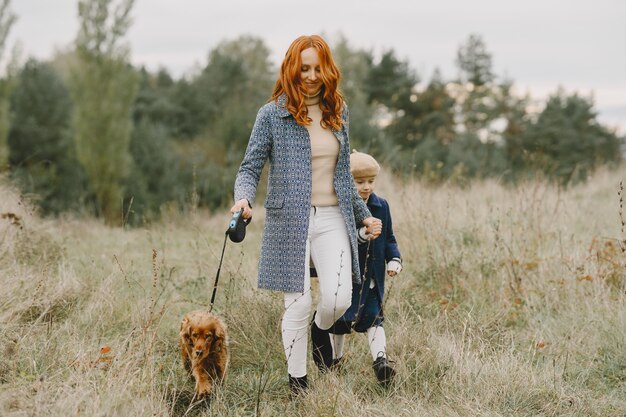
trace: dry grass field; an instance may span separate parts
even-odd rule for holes
[[[164,213],[162,222],[141,228],[112,229],[93,219],[41,219],[6,181],[0,185],[0,416],[564,416],[626,416],[626,260],[618,192],[623,170],[598,172],[588,183],[563,190],[538,180],[513,188],[493,181],[476,182],[464,188],[447,185],[432,187],[419,183],[399,185],[382,173],[377,192],[391,202],[395,230],[405,261],[405,270],[390,282],[385,306],[389,352],[398,372],[394,385],[385,390],[376,383],[364,335],[348,337],[345,369],[340,373],[319,374],[310,360],[308,372],[313,384],[307,395],[290,399],[279,327],[282,306],[280,294],[256,290],[256,265],[264,214],[258,208],[244,243],[227,245],[215,308],[229,326],[232,358],[229,376],[210,402],[192,403],[193,382],[182,369],[177,344],[178,327],[184,312],[208,306],[228,216],[226,212],[211,216],[204,212]]]

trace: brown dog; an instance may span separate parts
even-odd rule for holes
[[[228,336],[225,324],[216,316],[206,310],[196,310],[186,314],[181,322],[180,335],[180,344],[183,366],[194,376],[196,383],[195,389],[197,397],[203,397],[211,394],[214,384],[218,384],[224,379],[229,362]]]

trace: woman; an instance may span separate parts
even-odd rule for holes
[[[309,318],[312,304],[310,281],[309,258],[313,261],[320,283],[320,299],[311,328],[314,358],[320,369],[332,364],[332,351],[328,330],[350,305],[352,282],[360,283],[356,234],[357,226],[365,226],[374,239],[381,233],[381,221],[372,217],[366,205],[357,193],[349,168],[348,111],[338,87],[340,74],[327,43],[318,35],[298,37],[291,45],[286,54],[270,101],[259,110],[245,155],[236,178],[234,193],[236,202],[231,209],[233,213],[242,210],[244,219],[252,216],[252,204],[265,161],[269,159],[268,191],[265,203],[266,219],[259,264],[258,288],[284,291],[285,312],[282,321],[282,338],[288,365],[290,387],[295,393],[308,387],[306,365]]]

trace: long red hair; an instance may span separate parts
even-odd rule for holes
[[[270,101],[275,101],[281,94],[286,94],[286,108],[292,114],[299,125],[307,125],[311,123],[305,102],[305,90],[301,78],[301,69],[302,65],[301,52],[312,47],[317,50],[320,63],[320,75],[322,82],[322,87],[320,95],[320,107],[322,111],[321,127],[340,130],[343,124],[341,117],[344,103],[343,97],[338,88],[341,77],[340,71],[334,61],[330,48],[324,39],[316,34],[309,36],[301,36],[294,40],[288,49],[281,65],[279,77],[275,85]]]

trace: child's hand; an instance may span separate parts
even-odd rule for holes
[[[387,265],[387,273],[390,277],[394,277],[402,271],[402,264],[400,260],[396,258],[390,260]]]
[[[369,240],[373,240],[377,238],[381,234],[382,228],[382,221],[374,217],[370,217],[363,220],[363,225],[366,226],[367,235],[369,236]]]

